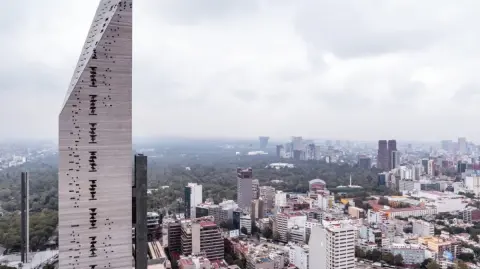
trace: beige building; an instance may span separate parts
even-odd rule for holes
[[[181,229],[181,249],[182,255],[205,255],[205,257],[211,260],[218,260],[224,258],[224,245],[222,233],[211,217],[195,219],[194,220],[182,222]]]
[[[358,218],[356,219],[364,218],[365,216],[365,211],[361,208],[356,207],[352,206],[351,205],[348,209],[348,214],[353,218]]]
[[[132,147],[132,0],[101,0],[99,4],[68,88],[65,100],[59,116],[59,127],[58,204],[59,268],[105,268],[132,269],[132,172],[133,168]]]

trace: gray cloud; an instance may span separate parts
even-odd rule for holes
[[[376,139],[381,136],[403,139],[438,139],[454,136],[475,137],[480,130],[470,124],[446,122],[445,114],[453,120],[460,115],[478,115],[477,101],[477,87],[480,83],[476,70],[480,70],[480,40],[476,27],[480,22],[476,12],[480,7],[480,2],[471,0],[456,2],[444,0],[406,1],[348,0],[343,2],[323,0],[316,1],[256,0],[233,1],[135,0],[134,65],[134,135],[143,136],[162,135],[255,137],[259,134],[282,137],[290,137],[293,128],[305,136],[353,139]],[[17,0],[4,3],[0,12],[0,55],[3,63],[0,67],[0,122],[2,126],[0,137],[56,137],[58,114],[77,59],[98,1]],[[431,122],[430,129],[419,133],[425,122]],[[237,128],[240,124],[250,128]],[[448,126],[454,125],[455,133]]]

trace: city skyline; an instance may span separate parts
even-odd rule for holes
[[[326,1],[295,3],[283,1],[200,2],[189,6],[186,1],[161,1],[139,0],[136,21],[135,62],[133,127],[135,136],[181,136],[190,135],[199,137],[222,136],[255,137],[262,134],[285,137],[297,134],[306,137],[337,137],[341,139],[373,140],[394,137],[398,140],[427,140],[436,141],[461,135],[474,138],[478,131],[473,124],[479,111],[475,108],[476,90],[480,81],[472,70],[476,70],[479,41],[475,34],[477,3],[454,5],[447,1],[398,2],[388,1],[381,5],[351,3],[346,11],[343,5]],[[63,100],[64,89],[73,70],[83,36],[75,33],[85,33],[98,1],[24,1],[7,2],[3,9],[0,36],[5,40],[19,40],[0,44],[3,60],[14,63],[1,68],[0,120],[3,124],[1,138],[24,137],[56,138],[55,117]],[[240,123],[250,128],[237,128]],[[39,42],[28,42],[32,38]]]

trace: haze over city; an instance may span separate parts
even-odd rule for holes
[[[293,135],[316,138],[375,140],[384,137],[405,140],[424,140],[435,141],[465,136],[474,141],[480,129],[475,123],[478,113],[477,98],[480,41],[477,34],[479,1],[465,1],[460,5],[450,1],[351,1],[342,2],[322,1],[234,1],[138,0],[136,4],[134,39],[133,112],[133,135],[145,137],[163,136],[256,138],[260,134],[283,138]],[[5,63],[0,68],[0,121],[2,125],[0,139],[19,138],[43,138],[56,139],[58,117],[68,84],[97,4],[97,0],[71,1],[44,1],[22,0],[2,3],[0,38],[14,41],[0,43],[0,55]]]

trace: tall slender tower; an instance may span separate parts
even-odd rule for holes
[[[388,170],[389,165],[388,148],[387,141],[385,140],[379,140],[378,143],[378,147],[377,164],[377,168],[381,169],[382,170]]]
[[[29,180],[27,172],[22,172],[21,175],[21,259],[22,263],[27,263],[29,260]]]
[[[66,96],[59,118],[59,267],[63,269],[86,268],[98,269],[103,268],[132,268],[132,172],[133,168],[132,149],[132,0],[101,0],[95,15]]]
[[[237,168],[237,202],[238,206],[242,209],[247,209],[251,206],[251,202],[253,198],[253,172],[252,168],[245,169]]]
[[[394,168],[393,166],[392,157],[392,153],[393,151],[397,151],[396,140],[388,140],[388,169],[390,170]]]

